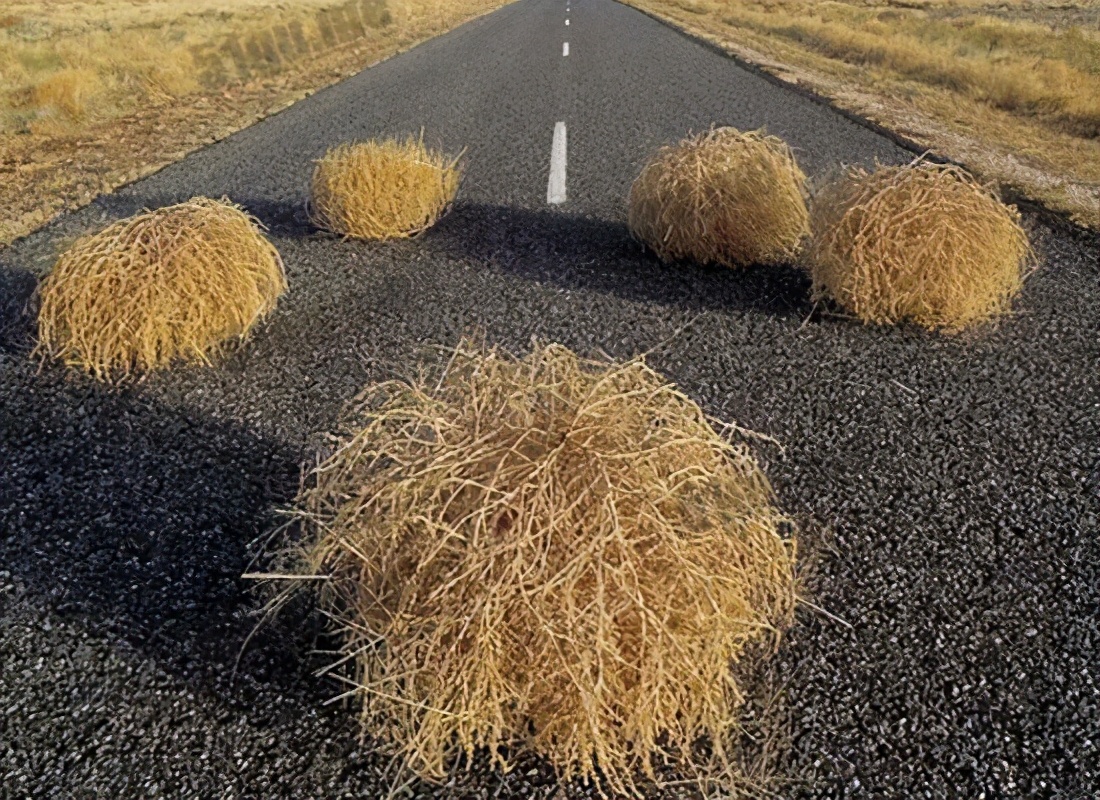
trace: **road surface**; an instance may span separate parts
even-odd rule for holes
[[[297,489],[301,464],[315,457],[348,400],[368,381],[407,376],[468,330],[522,353],[533,336],[621,359],[652,350],[651,362],[717,416],[776,438],[786,449],[758,448],[783,507],[798,521],[811,601],[828,613],[805,609],[759,686],[777,697],[757,728],[774,737],[781,797],[1097,797],[1100,784],[1100,239],[1029,215],[1040,262],[1009,319],[964,335],[946,337],[908,327],[868,328],[809,304],[807,279],[795,268],[730,270],[658,263],[633,242],[624,227],[626,191],[645,157],[658,146],[717,124],[766,129],[789,140],[806,172],[818,178],[846,163],[902,162],[912,157],[888,139],[611,0],[521,0],[351,78],[52,225],[0,254],[0,795],[7,797],[368,798],[385,782],[371,742],[358,742],[352,711],[320,704],[334,689],[314,678],[319,621],[305,605],[258,635],[233,670],[258,600],[239,577]],[[267,325],[214,369],[179,369],[116,391],[29,358],[34,323],[21,312],[34,286],[70,237],[135,211],[200,195],[229,196],[265,220],[287,262],[291,289]],[[313,159],[340,140],[421,132],[429,143],[465,153],[466,176],[453,212],[425,237],[391,244],[343,242],[312,230],[302,209]],[[439,797],[551,797],[557,790],[545,765],[528,758],[506,779],[477,767],[445,787],[415,789]]]

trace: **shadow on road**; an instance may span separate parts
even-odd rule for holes
[[[481,261],[530,280],[552,283],[566,289],[594,291],[611,294],[631,301],[680,306],[690,310],[721,309],[749,310],[780,316],[804,315],[809,312],[809,279],[804,272],[790,265],[756,266],[741,270],[684,262],[665,265],[633,238],[624,223],[557,212],[458,202],[452,211],[423,237],[425,249]]]
[[[436,252],[448,258],[481,262],[528,280],[550,283],[564,289],[604,293],[634,302],[652,303],[691,310],[724,310],[745,311],[802,319],[811,311],[809,278],[805,271],[793,265],[757,265],[742,270],[685,261],[666,265],[631,237],[625,223],[549,210],[537,210],[460,201],[437,224],[415,240],[396,243],[427,257]],[[305,203],[233,196],[233,200],[258,219],[276,239],[315,239],[319,244],[340,239],[311,225]],[[113,195],[99,198],[95,204],[115,219],[187,199],[164,195]],[[369,255],[387,243],[354,242]]]
[[[37,284],[36,278],[30,272],[0,265],[0,353],[25,353],[33,347],[33,319],[29,305]]]
[[[682,307],[689,310],[728,309],[759,312],[779,316],[805,316],[810,310],[809,279],[804,271],[792,265],[754,266],[740,270],[688,261],[665,265],[631,236],[624,223],[549,210],[537,210],[460,201],[437,224],[414,241],[425,255],[436,251],[448,257],[477,261],[508,271],[524,279],[551,283],[566,289],[602,292],[632,301]],[[274,237],[323,241],[340,239],[311,225],[305,203],[235,197],[231,199],[257,218]],[[182,201],[178,196],[109,196],[96,201],[113,215],[120,217]],[[356,243],[369,252],[384,245],[373,242]]]
[[[293,238],[299,238],[321,233],[310,222],[305,202],[274,200],[264,198],[231,196],[229,200],[245,209],[248,213],[257,218],[272,235]],[[113,217],[120,219],[140,213],[147,209],[156,209],[187,201],[190,197],[162,194],[112,194],[99,197],[94,203]]]
[[[0,404],[0,528],[0,563],[23,588],[24,599],[106,629],[176,674],[230,672],[256,619],[250,613],[260,602],[241,575],[251,560],[249,545],[281,522],[276,510],[290,503],[299,485],[298,455],[243,428],[150,401],[138,387],[109,388],[52,365],[36,376],[32,360],[14,359],[0,376],[9,385]],[[318,632],[301,618],[285,620],[261,630],[242,659],[241,670],[252,677],[308,692],[328,689],[302,676],[308,665],[301,657]]]

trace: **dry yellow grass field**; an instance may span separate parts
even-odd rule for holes
[[[4,0],[0,18],[0,245],[28,232],[62,210],[85,204],[100,192],[154,170],[211,141],[223,137],[352,72],[503,4],[504,0],[236,0],[231,5],[220,0]]]
[[[998,181],[1073,216],[1080,223],[1100,228],[1100,3],[1095,0],[1004,0],[995,3],[976,0],[855,0],[816,2],[805,0],[627,0],[632,5],[666,19],[782,77],[834,99],[839,104],[968,166],[984,178]]]

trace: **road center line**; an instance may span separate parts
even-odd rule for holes
[[[563,57],[567,57],[569,54],[569,44],[568,42],[564,42],[563,47]]]
[[[560,121],[555,124],[553,135],[549,178],[547,193],[547,203],[554,205],[563,204],[566,200],[566,172],[567,150],[567,131],[564,121]]]

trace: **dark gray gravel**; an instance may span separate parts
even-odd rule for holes
[[[564,0],[523,0],[327,90],[0,253],[0,797],[374,797],[384,762],[359,740],[349,711],[319,705],[334,689],[315,679],[318,621],[305,603],[255,637],[233,673],[257,601],[239,578],[345,403],[368,381],[405,375],[470,329],[519,352],[535,336],[622,358],[653,349],[651,361],[715,414],[777,438],[787,448],[760,447],[781,502],[798,519],[815,567],[808,579],[813,601],[838,619],[805,610],[764,679],[782,691],[765,724],[780,734],[780,795],[794,797],[1100,797],[1100,238],[1029,216],[1042,264],[1007,320],[960,337],[934,335],[909,327],[871,329],[809,306],[806,279],[794,268],[730,271],[686,265],[664,268],[632,243],[623,225],[626,188],[650,149],[715,123],[767,128],[791,140],[808,172],[817,175],[843,162],[904,161],[910,154],[828,109],[778,87],[611,0],[574,0],[570,27],[564,27]],[[267,326],[215,369],[182,369],[115,391],[28,357],[34,325],[21,309],[66,239],[131,211],[200,194],[228,194],[267,221],[287,262],[292,289]],[[453,214],[418,241],[379,245],[340,242],[310,230],[301,211],[311,161],[334,141],[383,133],[416,133],[424,126],[428,140],[467,150],[467,179]],[[544,765],[525,760],[507,779],[476,769],[433,791],[440,797],[552,797],[557,790]],[[553,212],[543,205],[553,124],[569,125],[569,203]]]

